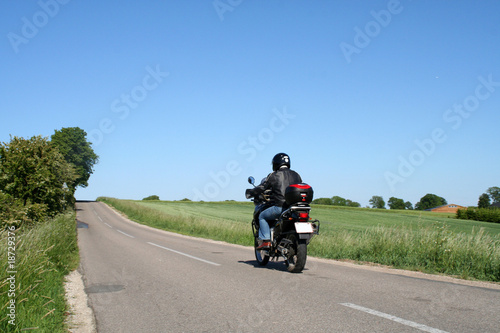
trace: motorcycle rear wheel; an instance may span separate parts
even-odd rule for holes
[[[293,243],[290,244],[289,251],[287,256],[288,258],[285,262],[287,266],[287,271],[294,273],[300,273],[304,268],[306,263],[307,255],[307,245],[306,240],[300,239],[295,235],[291,234],[286,237]]]

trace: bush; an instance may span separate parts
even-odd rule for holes
[[[11,196],[0,191],[0,229],[4,229],[8,226],[14,226],[18,228],[22,226],[28,226],[44,220],[47,218],[47,205],[43,204],[29,204],[23,205],[20,200],[13,199]]]
[[[0,190],[4,193],[21,202],[23,206],[34,204],[45,205],[47,214],[52,217],[64,211],[72,194],[67,185],[73,183],[77,176],[73,165],[67,162],[57,148],[45,138],[35,136],[30,139],[25,139],[16,137],[12,138],[10,143],[0,143]]]
[[[456,218],[460,219],[472,220],[488,222],[500,223],[500,209],[496,208],[469,208],[467,209],[459,209],[456,214]]]
[[[144,200],[160,200],[159,196],[155,195],[150,195],[152,196],[149,196],[145,198],[141,199]]]

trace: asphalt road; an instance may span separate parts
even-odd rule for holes
[[[251,248],[183,236],[146,227],[127,220],[102,203],[90,202],[77,202],[78,232],[82,273],[90,304],[95,313],[98,332],[420,332],[500,332],[500,289],[498,285],[466,282],[416,273],[354,265],[319,259],[309,258],[302,274],[288,273],[283,262],[271,263],[265,267],[258,267]]]

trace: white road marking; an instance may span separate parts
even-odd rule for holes
[[[117,231],[131,238],[135,238],[135,237],[122,231],[118,229],[116,229]]]
[[[94,208],[92,208],[92,209],[94,213],[101,222],[103,222],[103,221]]]
[[[104,224],[111,228],[113,228],[111,225],[105,222],[104,223]]]
[[[168,248],[154,243],[148,242],[147,243],[149,244],[166,250],[182,255],[193,259],[207,263],[213,265],[217,266],[221,266],[220,264],[216,263],[206,260],[190,255],[185,253]]]
[[[380,317],[391,320],[398,323],[415,328],[425,332],[434,333],[448,333],[448,332],[434,328],[421,324],[410,321],[388,314],[371,309],[360,306],[355,304],[349,303],[339,303],[341,305],[355,309],[360,311]]]

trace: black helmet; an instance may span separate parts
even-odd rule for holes
[[[274,171],[278,170],[281,166],[286,165],[289,169],[290,167],[290,159],[288,155],[284,153],[279,153],[275,155],[272,160],[273,171]]]

